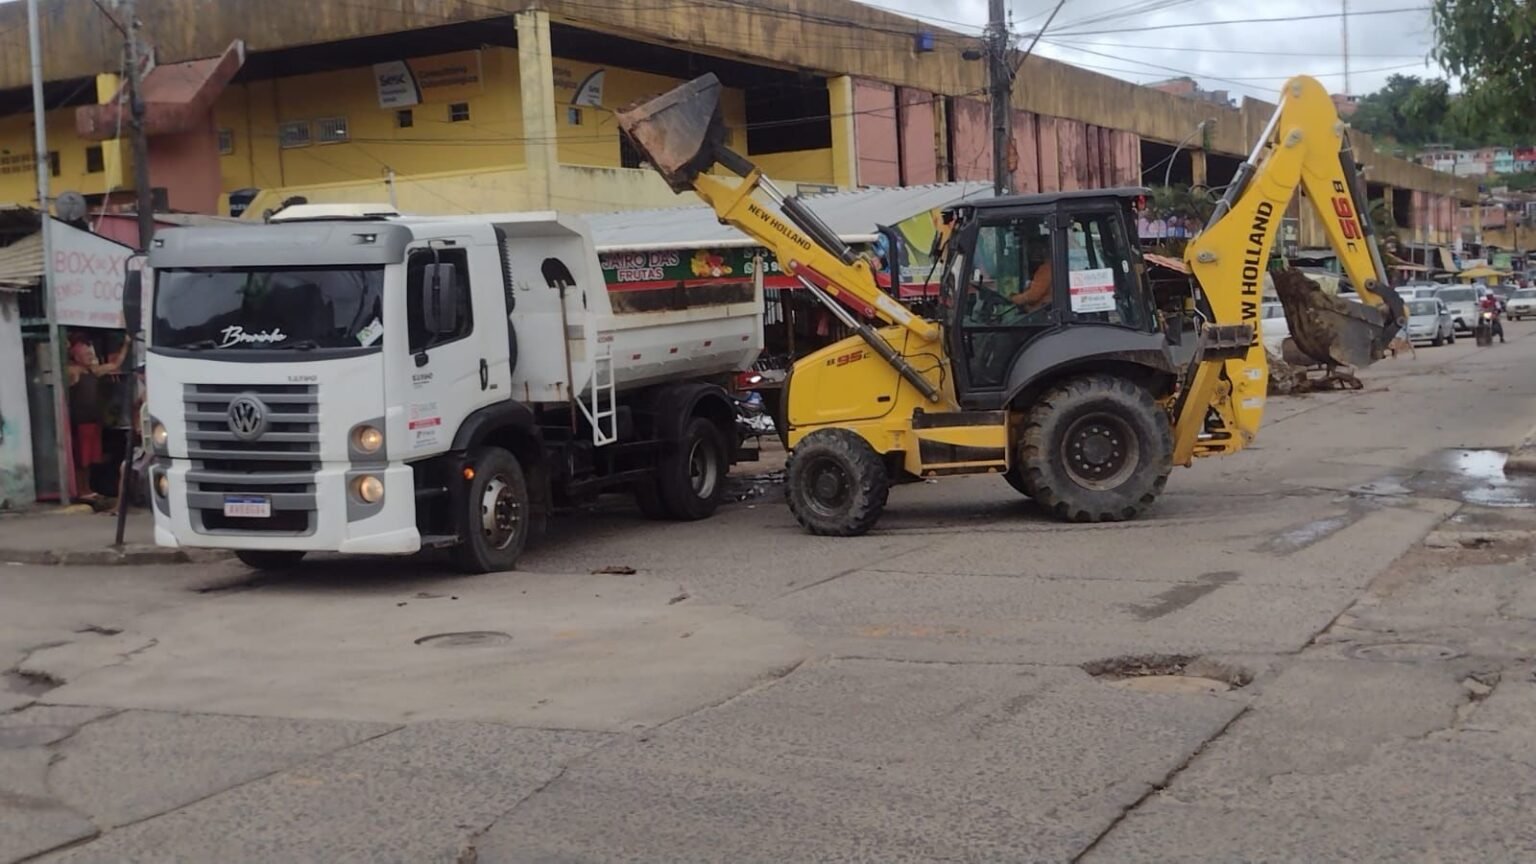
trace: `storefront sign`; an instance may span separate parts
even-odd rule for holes
[[[477,49],[447,54],[374,64],[373,68],[380,108],[403,108],[425,103],[443,103],[463,101],[481,92],[482,86],[481,54]]]
[[[52,226],[52,257],[48,276],[54,295],[59,324],[69,326],[120,329],[124,328],[123,295],[124,273],[133,250],[98,235],[55,221]],[[142,259],[135,259],[136,267]]]
[[[682,249],[645,252],[625,252],[605,254],[599,257],[605,280],[611,290],[642,290],[646,288],[672,287],[682,283],[749,280],[753,275],[753,253],[751,249],[699,250]]]

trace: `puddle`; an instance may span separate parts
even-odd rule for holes
[[[512,642],[512,635],[498,631],[466,631],[428,635],[414,640],[414,644],[426,647],[445,648],[484,647]]]
[[[1259,551],[1282,555],[1288,555],[1311,546],[1348,527],[1360,519],[1362,514],[1346,514],[1316,520],[1286,531],[1260,546]]]
[[[1462,656],[1462,652],[1448,646],[1429,643],[1405,642],[1356,646],[1348,650],[1349,655],[1358,659],[1392,662],[1437,662],[1450,660]]]
[[[1508,455],[1496,450],[1449,449],[1437,452],[1422,463],[1419,470],[1406,474],[1393,474],[1353,488],[1352,494],[1375,496],[1399,496],[1419,494],[1490,508],[1536,508],[1536,476],[1527,475],[1506,476],[1503,468]]]

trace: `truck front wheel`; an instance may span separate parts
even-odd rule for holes
[[[812,534],[824,536],[861,536],[873,528],[883,511],[889,494],[889,477],[884,461],[864,438],[846,429],[826,429],[810,433],[791,453],[786,470],[786,495],[790,510],[804,528]]]
[[[466,464],[474,471],[460,516],[459,534],[460,542],[455,551],[457,565],[467,572],[486,573],[512,570],[526,545],[533,516],[526,478],[521,465],[512,453],[497,447],[484,447],[471,450]]]
[[[1128,380],[1108,375],[1093,375],[1070,379],[1042,396],[1030,409],[1021,444],[1020,474],[1027,493],[1056,517],[1076,522],[1112,522],[1134,518],[1152,505],[1163,489],[1172,466],[1172,431],[1166,414],[1145,389]]]

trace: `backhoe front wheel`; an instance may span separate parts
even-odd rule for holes
[[[864,438],[848,430],[826,429],[811,433],[794,448],[787,464],[786,494],[790,510],[808,532],[822,536],[861,536],[876,524],[886,504],[889,490],[889,477],[884,461]]]
[[[1030,409],[1020,445],[1020,475],[1025,491],[1056,517],[1076,522],[1112,522],[1135,518],[1153,504],[1165,485],[1172,466],[1172,433],[1168,417],[1145,389],[1125,379],[1107,375],[1093,375],[1071,379],[1044,394]]]

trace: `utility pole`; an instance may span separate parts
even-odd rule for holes
[[[44,264],[40,288],[46,314],[52,383],[53,407],[56,436],[57,483],[60,505],[69,504],[73,482],[71,435],[67,405],[68,375],[65,360],[65,346],[51,277],[53,261],[50,198],[51,161],[47,141],[43,70],[38,0],[27,0],[28,33],[35,133],[35,159],[37,191]]]
[[[1341,12],[1343,72],[1343,91],[1345,96],[1352,95],[1350,67],[1349,4],[1349,0],[1341,0],[1342,6]]]
[[[125,38],[128,97],[130,109],[130,130],[134,163],[136,207],[140,251],[147,254],[153,239],[155,227],[147,138],[144,125],[145,107],[142,91],[142,47],[139,43],[140,23],[136,15],[135,0],[121,0],[120,6],[126,19]],[[129,503],[129,478],[132,472],[134,431],[139,426],[138,417],[133,414],[138,373],[134,343],[137,334],[130,331],[127,335],[128,345],[124,356],[127,366],[126,385],[124,389],[123,409],[128,429],[124,460],[120,470],[115,545],[122,546],[125,539],[126,520]]]
[[[986,34],[990,100],[992,117],[992,146],[994,191],[997,196],[1007,195],[1011,187],[1011,175],[1008,156],[1012,148],[1011,121],[1011,103],[1013,71],[1008,62],[1008,51],[1011,40],[1006,20],[1006,0],[989,0],[989,20]]]

